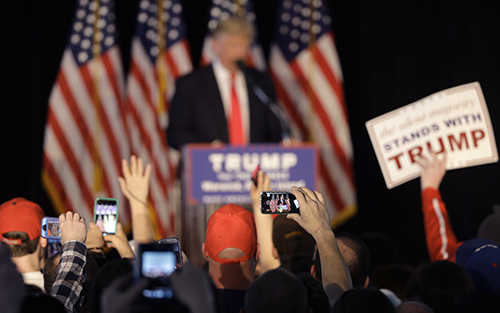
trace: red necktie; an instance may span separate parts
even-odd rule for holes
[[[240,106],[235,86],[235,75],[233,72],[231,75],[231,114],[228,125],[229,137],[229,143],[232,145],[246,145],[247,141],[244,135],[241,114]]]

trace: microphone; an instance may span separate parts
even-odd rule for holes
[[[263,104],[267,106],[278,119],[281,127],[282,133],[282,139],[285,144],[290,144],[290,126],[287,120],[285,115],[279,106],[270,99],[268,95],[264,92],[258,82],[255,82],[253,75],[250,75],[249,70],[244,61],[240,59],[236,61],[236,64],[243,73],[248,84],[250,88]]]

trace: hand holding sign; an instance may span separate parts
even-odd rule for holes
[[[496,162],[499,160],[493,131],[487,107],[479,83],[476,82],[459,86],[442,91],[368,121],[366,125],[385,180],[388,188],[390,189],[419,176],[421,171],[419,165],[426,164],[424,155],[431,153],[447,153],[446,169],[455,169]]]
[[[416,160],[418,164],[422,167],[421,182],[421,189],[422,191],[427,188],[431,188],[438,189],[444,176],[446,172],[446,153],[443,153],[443,157],[440,161],[435,153],[431,152],[431,160],[430,160],[424,156]]]

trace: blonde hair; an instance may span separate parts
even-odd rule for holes
[[[220,34],[224,33],[232,35],[243,35],[247,37],[250,41],[254,40],[255,33],[255,29],[252,23],[245,19],[236,15],[224,20],[220,20],[217,26],[213,32],[213,36],[216,37]]]

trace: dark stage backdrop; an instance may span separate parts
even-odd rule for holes
[[[354,149],[359,211],[357,216],[340,229],[357,234],[368,231],[379,231],[391,237],[399,249],[404,261],[414,264],[427,258],[420,207],[419,181],[415,180],[392,190],[387,190],[364,124],[367,120],[440,90],[460,84],[476,81],[481,83],[489,108],[497,139],[500,127],[500,20],[498,16],[500,5],[498,1],[480,0],[468,3],[461,1],[382,1],[328,0],[345,80],[345,89]],[[5,0],[0,3],[0,147],[0,202],[16,196],[23,196],[41,204],[48,214],[54,212],[40,184],[41,153],[47,102],[58,68],[71,24],[75,2],[70,0],[28,1]],[[493,204],[499,202],[500,178],[500,165],[495,164],[452,171],[446,175],[441,189],[449,210],[453,228],[461,240],[473,237],[480,222],[490,211]],[[194,64],[198,65],[211,0],[182,0]],[[121,38],[124,66],[128,69],[129,49],[137,8],[137,0],[117,0],[117,20]],[[278,0],[254,0],[260,39],[267,53],[274,30]]]

